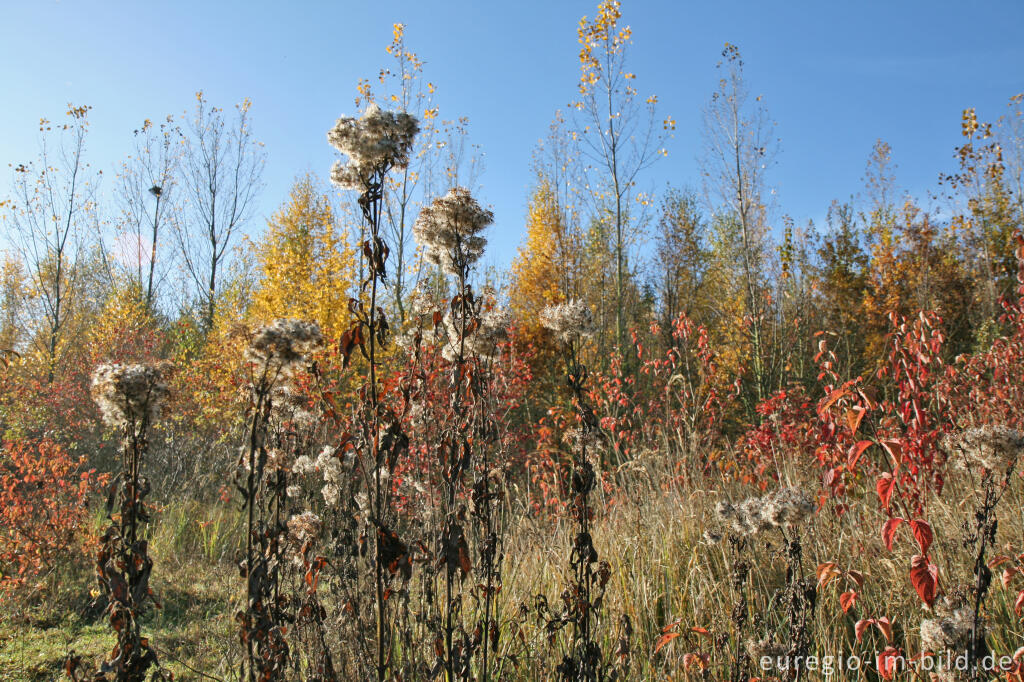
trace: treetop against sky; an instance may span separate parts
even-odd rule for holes
[[[506,266],[523,235],[533,151],[553,120],[579,93],[579,46],[576,31],[581,15],[594,16],[595,0],[505,3],[457,2],[154,3],[49,1],[9,3],[0,30],[6,56],[0,66],[7,96],[0,112],[0,161],[13,166],[36,158],[38,119],[58,119],[70,103],[92,105],[89,159],[111,176],[132,146],[132,132],[146,119],[158,120],[191,108],[198,89],[215,105],[227,108],[249,97],[254,135],[267,146],[266,186],[248,229],[256,232],[284,199],[296,175],[311,170],[325,177],[334,154],[324,136],[339,115],[355,113],[356,85],[362,77],[372,81],[392,60],[386,52],[395,22],[405,23],[405,44],[424,61],[423,77],[435,86],[440,119],[468,118],[468,140],[483,158],[476,195],[496,213],[487,262]],[[637,189],[658,194],[668,183],[700,189],[701,114],[717,84],[716,64],[727,41],[741,48],[751,95],[763,95],[781,151],[766,176],[775,201],[775,223],[784,214],[821,225],[830,200],[857,194],[873,142],[880,137],[892,144],[898,186],[921,198],[936,187],[939,173],[954,170],[961,110],[974,106],[983,121],[1003,115],[1009,97],[1024,90],[1024,46],[1019,39],[1024,4],[1012,1],[978,3],[969,10],[955,2],[687,2],[626,0],[621,23],[632,27],[626,66],[641,97],[657,94],[659,120],[670,115],[676,126],[665,157],[642,174]]]

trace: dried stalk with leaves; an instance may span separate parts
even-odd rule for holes
[[[291,653],[285,634],[292,617],[289,607],[289,597],[281,589],[287,546],[287,498],[289,463],[278,439],[274,440],[274,428],[281,420],[280,412],[291,396],[291,385],[297,373],[309,364],[312,353],[323,346],[323,338],[317,324],[290,320],[278,320],[257,330],[250,338],[246,354],[249,370],[250,407],[247,442],[239,455],[237,488],[243,496],[243,508],[246,512],[246,547],[244,559],[239,562],[240,573],[246,579],[245,606],[236,616],[246,654],[241,677],[253,682],[284,679]]]
[[[387,280],[387,261],[389,248],[381,236],[381,223],[386,175],[392,170],[407,167],[413,141],[419,129],[416,119],[405,112],[386,112],[371,103],[361,118],[341,117],[327,135],[329,142],[348,158],[347,163],[336,162],[331,171],[331,180],[341,187],[359,192],[358,202],[366,228],[362,251],[366,264],[366,279],[360,283],[360,298],[349,300],[355,323],[339,342],[346,366],[352,353],[357,347],[367,363],[356,416],[357,430],[352,442],[367,491],[367,521],[374,538],[373,570],[376,625],[375,675],[379,682],[385,680],[390,663],[392,634],[387,615],[387,601],[391,593],[389,581],[398,574],[407,581],[411,574],[411,556],[409,548],[390,525],[393,514],[389,474],[409,443],[398,416],[391,413],[382,402],[378,383],[379,353],[388,343],[389,326],[379,300]]]
[[[605,589],[611,574],[609,562],[600,560],[590,531],[594,513],[589,496],[597,484],[597,475],[590,458],[596,454],[599,441],[599,422],[586,397],[587,367],[583,364],[581,355],[583,340],[593,334],[594,326],[590,309],[580,300],[545,307],[541,314],[541,321],[562,343],[567,380],[578,425],[569,435],[572,457],[568,510],[576,531],[570,556],[573,579],[562,594],[563,612],[548,622],[548,631],[554,631],[568,624],[572,625],[572,638],[568,652],[556,669],[559,679],[576,682],[596,682],[606,678],[605,662],[594,631]]]
[[[954,610],[946,617],[923,622],[921,627],[922,637],[929,645],[961,654],[966,647],[967,679],[974,682],[984,679],[986,674],[980,663],[990,653],[985,639],[987,630],[982,613],[982,607],[992,582],[992,572],[986,558],[988,550],[995,545],[997,527],[996,508],[1011,483],[1014,472],[1024,449],[1024,433],[1005,427],[992,425],[967,429],[946,438],[943,446],[954,465],[966,472],[973,478],[976,472],[980,472],[980,481],[975,481],[980,501],[974,511],[973,522],[965,521],[963,546],[973,557],[973,584],[970,589],[970,603],[964,608]],[[949,633],[958,633],[959,637],[948,637]]]
[[[482,678],[487,679],[487,643],[490,627],[496,539],[487,533],[480,549],[482,562],[486,565],[484,619],[468,636],[463,620],[462,583],[473,570],[465,518],[465,501],[472,503],[474,517],[490,525],[488,472],[470,488],[466,484],[466,475],[479,465],[473,458],[480,453],[487,420],[483,410],[488,392],[485,363],[495,355],[509,323],[505,316],[494,311],[484,314],[484,299],[475,294],[469,280],[472,268],[482,254],[486,241],[481,234],[493,221],[493,213],[482,208],[465,188],[456,187],[424,209],[412,229],[426,259],[455,280],[455,293],[445,313],[433,315],[434,331],[443,358],[448,362],[448,400],[443,412],[443,424],[439,433],[438,450],[442,453],[441,470],[443,522],[436,545],[437,565],[444,568],[444,599],[435,649],[434,676],[443,670],[448,681],[472,679],[472,658],[483,647]]]
[[[96,672],[87,672],[80,657],[71,651],[65,662],[65,673],[74,680],[107,680],[110,674],[118,682],[142,682],[151,668],[157,666],[150,679],[164,679],[155,651],[141,634],[139,620],[150,601],[159,608],[150,584],[153,563],[149,555],[144,529],[150,518],[144,499],[150,491],[149,479],[141,473],[143,460],[148,450],[150,426],[159,416],[162,404],[168,393],[165,377],[167,368],[163,366],[110,364],[97,367],[92,378],[92,392],[107,425],[119,430],[122,435],[121,469],[110,484],[106,507],[107,516],[111,523],[101,538],[102,545],[96,560],[96,573],[101,588],[107,599],[106,615],[116,635],[116,643],[109,657]]]

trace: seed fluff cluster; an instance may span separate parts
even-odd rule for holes
[[[475,357],[485,361],[496,359],[500,354],[499,344],[508,338],[508,329],[511,323],[511,314],[502,309],[493,309],[480,315],[475,326],[470,323],[463,324],[460,317],[450,312],[445,316],[444,321],[447,337],[442,349],[442,356],[449,362],[455,361],[459,355],[460,345],[460,331],[464,326],[466,331],[463,350],[465,357]]]
[[[319,327],[316,323],[285,319],[279,319],[256,330],[245,353],[246,358],[256,366],[258,376],[272,385],[288,383],[297,370],[308,363],[310,354],[324,346],[324,340]]]
[[[727,501],[720,502],[716,508],[716,516],[723,525],[728,525],[739,536],[751,536],[775,528],[789,528],[799,526],[814,512],[814,500],[805,492],[797,488],[787,487],[762,497],[751,497],[735,506]]]
[[[588,306],[582,300],[570,300],[566,302],[546,306],[540,313],[540,320],[544,327],[552,331],[565,343],[572,343],[580,339],[592,336],[594,332],[594,323],[592,314]]]
[[[955,661],[962,658],[971,646],[972,627],[974,620],[973,609],[968,607],[951,609],[948,605],[936,604],[937,618],[922,620],[920,628],[920,633],[922,650],[936,657],[943,668],[934,677],[935,682],[960,682],[969,679],[968,671],[957,669]],[[978,635],[983,641],[989,628],[982,621],[979,625]]]
[[[769,637],[758,640],[754,639],[747,640],[745,647],[749,656],[754,661],[759,661],[763,658],[779,659],[787,654],[787,649]]]
[[[113,427],[120,427],[131,421],[136,422],[147,420],[151,422],[158,418],[162,404],[168,393],[168,389],[165,378],[168,366],[162,363],[155,365],[140,364],[124,365],[115,363],[98,365],[92,376],[91,391],[94,399],[100,409],[104,422]]]
[[[413,227],[414,237],[424,249],[424,256],[427,261],[440,267],[449,274],[457,277],[463,274],[462,270],[476,262],[482,254],[487,241],[480,233],[493,222],[494,217],[492,212],[481,207],[466,188],[454,187],[444,196],[434,200],[431,205],[422,210]]]
[[[970,643],[973,615],[970,608],[960,608],[938,618],[922,620],[920,631],[922,649],[933,654],[952,652],[958,653],[966,651]]]
[[[1010,468],[1024,452],[1024,435],[1020,431],[997,425],[987,425],[964,430],[960,433],[948,435],[941,445],[957,467],[968,470],[978,466],[990,471],[1004,471]]]
[[[319,516],[313,512],[308,510],[299,514],[292,515],[286,522],[287,531],[287,545],[290,551],[293,564],[300,568],[303,564],[304,556],[316,541],[323,525]]]
[[[375,174],[385,172],[390,168],[401,169],[408,165],[410,151],[415,137],[419,130],[418,120],[408,113],[384,111],[375,104],[370,104],[360,118],[341,117],[327,135],[329,143],[342,153],[348,156],[347,162],[336,161],[331,170],[331,180],[340,187],[360,191],[367,189],[371,183]]]
[[[289,538],[296,546],[301,546],[307,542],[316,539],[321,529],[322,525],[321,518],[311,511],[305,511],[300,514],[292,515],[288,520],[286,524],[288,529]]]

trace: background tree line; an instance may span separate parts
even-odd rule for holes
[[[796,224],[776,204],[768,183],[779,146],[764,98],[750,93],[739,48],[727,43],[716,66],[721,78],[705,104],[698,183],[667,182],[654,194],[655,173],[676,122],[658,111],[658,96],[641,94],[628,62],[633,38],[616,2],[605,2],[578,26],[581,49],[576,103],[557,113],[536,151],[523,242],[507,272],[491,271],[484,277],[514,313],[517,347],[531,359],[533,404],[546,406],[561,389],[556,356],[539,323],[539,310],[552,303],[582,298],[596,316],[597,333],[586,349],[591,365],[606,371],[619,356],[626,377],[635,374],[637,345],[656,354],[672,347],[672,322],[681,315],[705,327],[714,347],[721,390],[737,393],[734,424],[756,423],[758,403],[793,385],[809,385],[817,377],[815,332],[829,333],[844,377],[873,371],[881,361],[891,312],[937,311],[946,327],[948,357],[982,347],[1000,333],[998,300],[1014,288],[1013,236],[1024,220],[1024,119],[1020,95],[992,125],[965,110],[955,169],[940,176],[939,193],[926,204],[899,189],[891,147],[880,139],[870,151],[861,186],[828,208],[826,225]],[[200,91],[189,114],[145,122],[132,133],[128,153],[112,179],[89,164],[89,107],[70,107],[61,122],[41,121],[39,159],[16,166],[3,209],[6,237],[0,279],[0,348],[16,352],[15,382],[0,404],[0,424],[6,433],[75,432],[84,422],[87,368],[103,359],[172,358],[196,419],[208,429],[182,428],[181,447],[232,414],[220,405],[230,392],[224,365],[236,350],[235,329],[284,316],[316,320],[331,338],[348,327],[349,300],[365,277],[358,212],[313,174],[302,174],[261,230],[253,216],[266,160],[247,99],[229,110],[214,107]],[[411,221],[420,208],[455,185],[474,186],[483,168],[466,119],[442,117],[421,59],[405,45],[404,27],[396,25],[387,68],[358,86],[357,108],[372,102],[416,113],[423,125],[411,163],[386,187],[384,227],[394,248],[393,293],[386,303],[391,318],[405,324],[409,305],[418,297],[442,298],[446,284],[411,240]]]

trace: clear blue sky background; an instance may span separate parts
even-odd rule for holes
[[[267,148],[266,187],[252,231],[281,203],[295,174],[314,169],[324,177],[334,155],[324,135],[340,113],[352,113],[357,79],[372,76],[391,59],[384,53],[394,22],[405,22],[407,45],[426,61],[425,76],[438,85],[437,101],[444,117],[469,116],[472,139],[486,154],[480,199],[496,211],[490,262],[505,265],[522,239],[532,149],[546,132],[554,112],[573,98],[578,77],[576,27],[581,14],[593,15],[598,0],[291,2],[5,0],[0,25],[0,78],[4,94],[0,115],[0,163],[18,163],[34,157],[38,117],[59,118],[69,102],[93,105],[90,153],[94,164],[110,173],[131,145],[131,131],[143,121],[192,108],[194,91],[203,89],[213,104],[228,107],[245,97],[252,98],[254,130]],[[634,28],[631,64],[641,94],[658,93],[661,114],[672,114],[679,123],[667,157],[648,176],[649,186],[700,184],[697,162],[702,107],[716,85],[715,65],[724,41],[741,47],[751,92],[764,95],[781,140],[781,152],[768,180],[777,191],[779,211],[802,223],[811,217],[820,223],[831,200],[856,194],[873,141],[882,137],[893,146],[899,186],[920,197],[934,187],[939,173],[953,170],[961,110],[973,105],[985,121],[1002,114],[1009,96],[1024,90],[1024,2],[854,1],[709,2],[624,0],[623,20]],[[6,194],[8,178],[0,178],[0,194]]]

